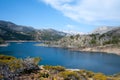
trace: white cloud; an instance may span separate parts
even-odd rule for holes
[[[55,9],[61,11],[64,15],[65,16],[66,16],[76,21],[80,22],[84,22],[89,23],[97,22],[100,23],[98,22],[108,21],[106,22],[111,21],[112,21],[116,22],[114,21],[120,22],[120,0],[41,0],[45,3],[49,5]]]

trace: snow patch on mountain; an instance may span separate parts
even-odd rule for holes
[[[72,31],[64,30],[61,32],[67,33],[69,35],[75,35],[80,34],[81,35],[86,34],[82,32]]]

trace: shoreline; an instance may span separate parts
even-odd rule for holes
[[[5,47],[9,46],[9,43],[3,43],[5,44],[0,44],[0,47]]]
[[[120,56],[120,47],[119,49],[116,45],[115,47],[111,46],[107,45],[109,46],[103,46],[89,47],[81,48],[67,47],[63,47],[59,45],[50,45],[44,44],[40,45],[42,44],[38,44],[35,46],[41,46],[50,47],[63,48],[67,48],[68,50],[75,51],[88,52],[94,53],[97,52],[99,53],[100,52],[108,54],[115,54]]]
[[[93,48],[87,47],[89,48],[81,48],[83,49],[77,48],[67,48],[70,50],[75,51],[88,52],[92,52],[92,53],[96,52],[100,52],[108,54],[115,54],[120,56],[120,49],[115,47],[111,48],[113,47],[106,47],[108,48],[100,47],[91,47]]]
[[[36,44],[33,46],[38,46],[51,47],[62,48],[66,48],[72,51],[76,51],[87,52],[92,52],[90,53],[98,52],[102,52],[108,54],[115,54],[120,56],[120,48],[116,46],[114,47],[110,45],[104,46],[88,47],[82,48],[66,47],[63,47],[59,45],[51,45],[42,43],[40,44]],[[0,47],[5,47],[9,45],[9,42],[21,42],[19,43],[26,42],[43,42],[41,41],[33,41],[19,40],[9,40],[4,42],[8,42],[4,44],[0,44]]]
[[[40,41],[36,41],[30,40],[32,41],[22,40],[8,40],[4,42],[9,42],[7,43],[12,42],[42,42]]]
[[[36,44],[33,46],[38,46],[51,47],[62,48],[66,48],[72,51],[76,51],[87,52],[95,53],[96,52],[100,52],[108,54],[115,54],[120,56],[120,50],[117,46],[115,47],[114,47],[110,45],[103,46],[89,47],[81,48],[67,47],[63,47],[59,45],[51,45],[42,43],[40,44]],[[42,42],[40,41],[21,41],[14,40],[10,41],[5,41],[8,42]]]

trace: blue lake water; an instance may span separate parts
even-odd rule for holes
[[[39,43],[37,42],[25,42],[21,44],[20,44],[13,42],[8,46],[6,47],[0,47],[0,54],[4,54],[14,56],[18,58],[24,58],[29,56],[32,57],[41,57],[42,59],[42,61],[38,64],[43,65],[60,65],[66,67],[66,68],[83,69],[89,70],[95,72],[101,72],[105,74],[109,75],[113,74],[118,73],[120,72],[120,56],[113,54],[97,53],[81,52],[75,51],[71,51],[67,49],[60,48],[48,47],[38,46],[34,46],[34,45]]]

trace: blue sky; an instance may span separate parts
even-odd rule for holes
[[[22,25],[30,26],[34,27],[38,29],[45,28],[51,28],[59,30],[71,31],[84,32],[84,33],[89,32],[96,28],[100,26],[120,26],[120,0],[0,0],[0,20],[4,20],[13,22],[17,24]]]

